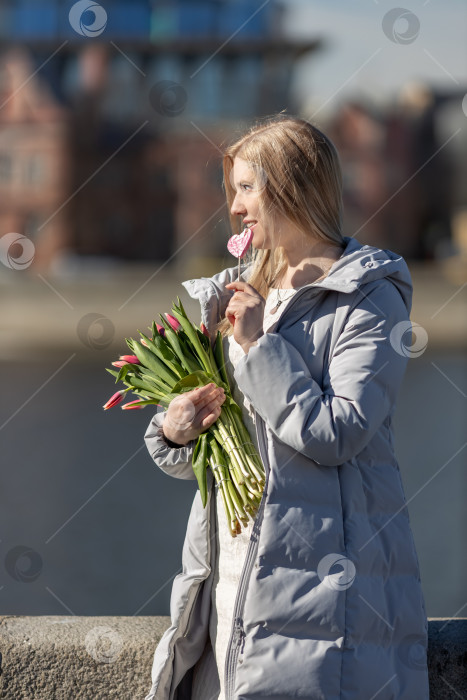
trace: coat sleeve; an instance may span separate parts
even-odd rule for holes
[[[265,333],[236,366],[234,376],[240,389],[279,439],[321,465],[336,466],[355,457],[362,451],[393,408],[408,360],[395,341],[391,342],[390,332],[399,322],[408,321],[407,309],[397,289],[390,283],[373,287],[349,313],[336,343],[329,367],[324,370],[322,384],[310,372],[308,364],[293,344],[277,333]]]
[[[225,284],[236,280],[238,275],[238,266],[233,266],[225,269],[209,278],[204,277],[197,279],[185,280],[182,284],[192,298],[198,299],[201,307],[201,319],[210,333],[214,327],[224,316],[225,310],[234,292],[225,288]],[[252,269],[252,265],[243,263],[240,267],[241,277],[245,282],[249,279]],[[211,340],[214,341],[214,333]]]
[[[156,465],[163,471],[174,478],[187,479],[196,479],[192,466],[192,461],[193,451],[197,441],[193,439],[184,446],[180,448],[174,448],[169,446],[164,440],[162,428],[164,418],[167,411],[161,408],[152,418],[144,437],[147,448]]]

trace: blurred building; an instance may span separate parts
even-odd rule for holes
[[[36,263],[40,265],[54,256],[66,243],[68,228],[67,215],[58,210],[70,192],[69,174],[72,167],[69,148],[70,116],[68,111],[54,100],[47,86],[30,79],[32,66],[23,51],[10,51],[2,62],[0,83],[0,233],[18,232],[34,240],[41,225],[53,211],[58,211],[55,217],[45,229],[41,237],[41,243],[36,252]]]
[[[407,259],[422,260],[434,260],[456,256],[467,259],[467,143],[461,132],[465,117],[460,108],[464,92],[460,90],[442,92],[421,84],[406,84],[394,104],[383,112],[367,102],[349,101],[342,104],[326,126],[327,131],[337,146],[341,157],[344,175],[345,226],[347,235],[355,235],[361,242],[396,251]]]
[[[81,14],[78,19],[69,12],[77,3],[47,0],[17,0],[2,3],[0,11],[0,52],[2,56],[0,127],[0,234],[14,231],[28,236],[37,248],[33,268],[44,268],[77,255],[148,261],[186,260],[223,254],[228,234],[222,181],[220,148],[233,138],[233,130],[256,118],[286,109],[294,111],[289,92],[294,65],[299,57],[320,47],[319,40],[296,42],[282,38],[280,28],[282,6],[275,0],[266,3],[252,0],[109,1]]]

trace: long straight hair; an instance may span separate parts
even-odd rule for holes
[[[255,183],[259,192],[259,215],[266,218],[279,214],[292,223],[311,240],[320,240],[343,248],[342,220],[343,214],[342,191],[342,174],[338,153],[332,141],[312,123],[297,117],[277,115],[251,127],[248,132],[225,150],[223,158],[223,181],[229,213],[236,193],[232,180],[233,160],[238,157],[246,161],[255,174]],[[265,298],[287,267],[287,261],[281,246],[267,250],[255,249],[251,246],[243,262],[252,263],[252,270],[248,282]],[[214,332],[220,331],[223,336],[233,334],[233,327],[225,317],[216,324]],[[242,228],[240,217],[230,214],[231,228],[234,233],[239,233]]]

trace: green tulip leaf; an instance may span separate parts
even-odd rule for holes
[[[133,369],[134,371],[134,365],[131,363],[127,363],[121,367],[117,377],[117,381],[124,381],[125,378],[129,370]]]
[[[192,390],[198,387],[204,386],[212,382],[214,380],[204,372],[199,370],[186,376],[177,382],[172,388],[172,393],[175,394],[181,393]]]

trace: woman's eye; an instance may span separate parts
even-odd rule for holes
[[[251,189],[252,186],[246,183],[242,183],[241,185],[242,189],[249,189],[247,188]]]

